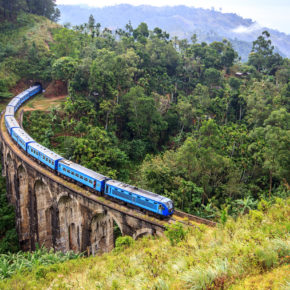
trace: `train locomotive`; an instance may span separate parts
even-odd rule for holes
[[[173,214],[174,210],[173,202],[169,198],[141,189],[107,177],[66,159],[38,143],[21,128],[15,118],[15,114],[21,105],[33,96],[42,91],[42,86],[37,84],[13,98],[7,106],[5,112],[5,123],[8,133],[17,145],[28,155],[50,170],[66,179],[68,179],[85,187],[97,195],[101,195],[118,201],[142,210],[159,217],[160,218],[169,217]]]

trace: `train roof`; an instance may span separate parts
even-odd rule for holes
[[[21,93],[14,98],[22,99],[26,97],[29,93],[28,91],[25,91]]]
[[[35,85],[37,86],[33,86],[27,89],[25,92],[30,92],[39,87],[39,85]]]
[[[5,112],[5,116],[14,116],[14,107],[10,106],[7,106]]]
[[[38,143],[32,143],[30,144],[29,145],[29,146],[42,153],[48,157],[55,161],[58,160],[62,159],[63,157],[47,148]]]
[[[150,199],[156,201],[164,203],[171,201],[170,199],[152,192],[141,189],[137,187],[130,185],[124,183],[116,180],[110,180],[105,183],[119,188],[136,194]]]
[[[19,98],[14,98],[9,102],[8,106],[15,107],[18,103],[19,102]]]
[[[34,141],[34,139],[26,133],[23,129],[19,128],[14,128],[13,130],[25,143]]]
[[[18,128],[20,127],[18,123],[14,117],[15,116],[7,116],[5,117],[7,124],[8,122],[8,124],[10,128],[14,127]]]
[[[67,166],[74,170],[84,174],[88,176],[98,180],[101,181],[108,179],[109,178],[101,174],[89,169],[82,166],[71,161],[64,159],[59,162],[60,165],[62,163]]]
[[[26,96],[28,92],[26,91],[24,91],[22,92],[16,96],[14,97],[17,98],[22,98],[25,94]]]

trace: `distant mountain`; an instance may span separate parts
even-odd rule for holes
[[[146,22],[151,30],[158,27],[170,33],[170,37],[177,36],[181,39],[184,38],[189,38],[196,32],[199,42],[204,41],[208,42],[219,41],[226,38],[232,42],[234,47],[239,53],[243,60],[246,60],[252,46],[252,42],[266,29],[270,32],[272,41],[275,46],[281,55],[290,57],[290,35],[269,28],[261,27],[255,22],[250,19],[246,19],[232,13],[224,13],[213,10],[183,6],[179,6],[171,7],[167,6],[163,7],[156,7],[144,5],[140,6],[133,6],[125,4],[101,8],[91,7],[87,6],[63,5],[58,6],[61,12],[61,23],[65,23],[69,22],[73,25],[78,25],[88,21],[89,15],[92,14],[97,22],[101,23],[102,27],[107,27],[113,30],[124,27],[130,21],[135,29],[141,22]]]

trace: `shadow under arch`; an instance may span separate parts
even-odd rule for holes
[[[133,239],[136,240],[144,236],[149,235],[154,235],[156,234],[155,230],[154,230],[150,228],[141,228],[143,229],[138,229],[133,235]]]

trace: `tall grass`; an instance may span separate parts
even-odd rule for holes
[[[54,289],[62,288],[83,289],[225,289],[231,287],[241,281],[250,276],[256,277],[267,275],[276,270],[286,278],[284,265],[289,264],[290,251],[289,232],[290,199],[286,200],[278,199],[272,207],[258,206],[258,210],[252,211],[246,216],[242,216],[235,220],[228,218],[224,225],[220,225],[215,228],[208,228],[204,225],[188,230],[186,235],[182,235],[182,239],[174,239],[174,244],[169,239],[180,235],[171,234],[168,238],[145,237],[133,243],[126,239],[120,239],[118,250],[100,256],[73,260],[50,266],[37,266],[30,272],[24,272],[0,282],[0,288],[13,289],[49,288]],[[250,281],[252,289],[258,289],[259,278]],[[278,280],[272,285],[279,285],[279,276],[270,275],[272,280]],[[181,232],[180,225],[176,227],[170,227],[169,231]],[[288,285],[286,279],[281,285]]]
[[[82,255],[71,252],[64,253],[60,252],[55,252],[52,250],[48,250],[44,248],[40,248],[34,252],[23,252],[3,254],[0,255],[0,279],[4,279],[9,277],[16,273],[26,272],[34,268],[41,266],[45,266],[54,264],[78,258]]]

